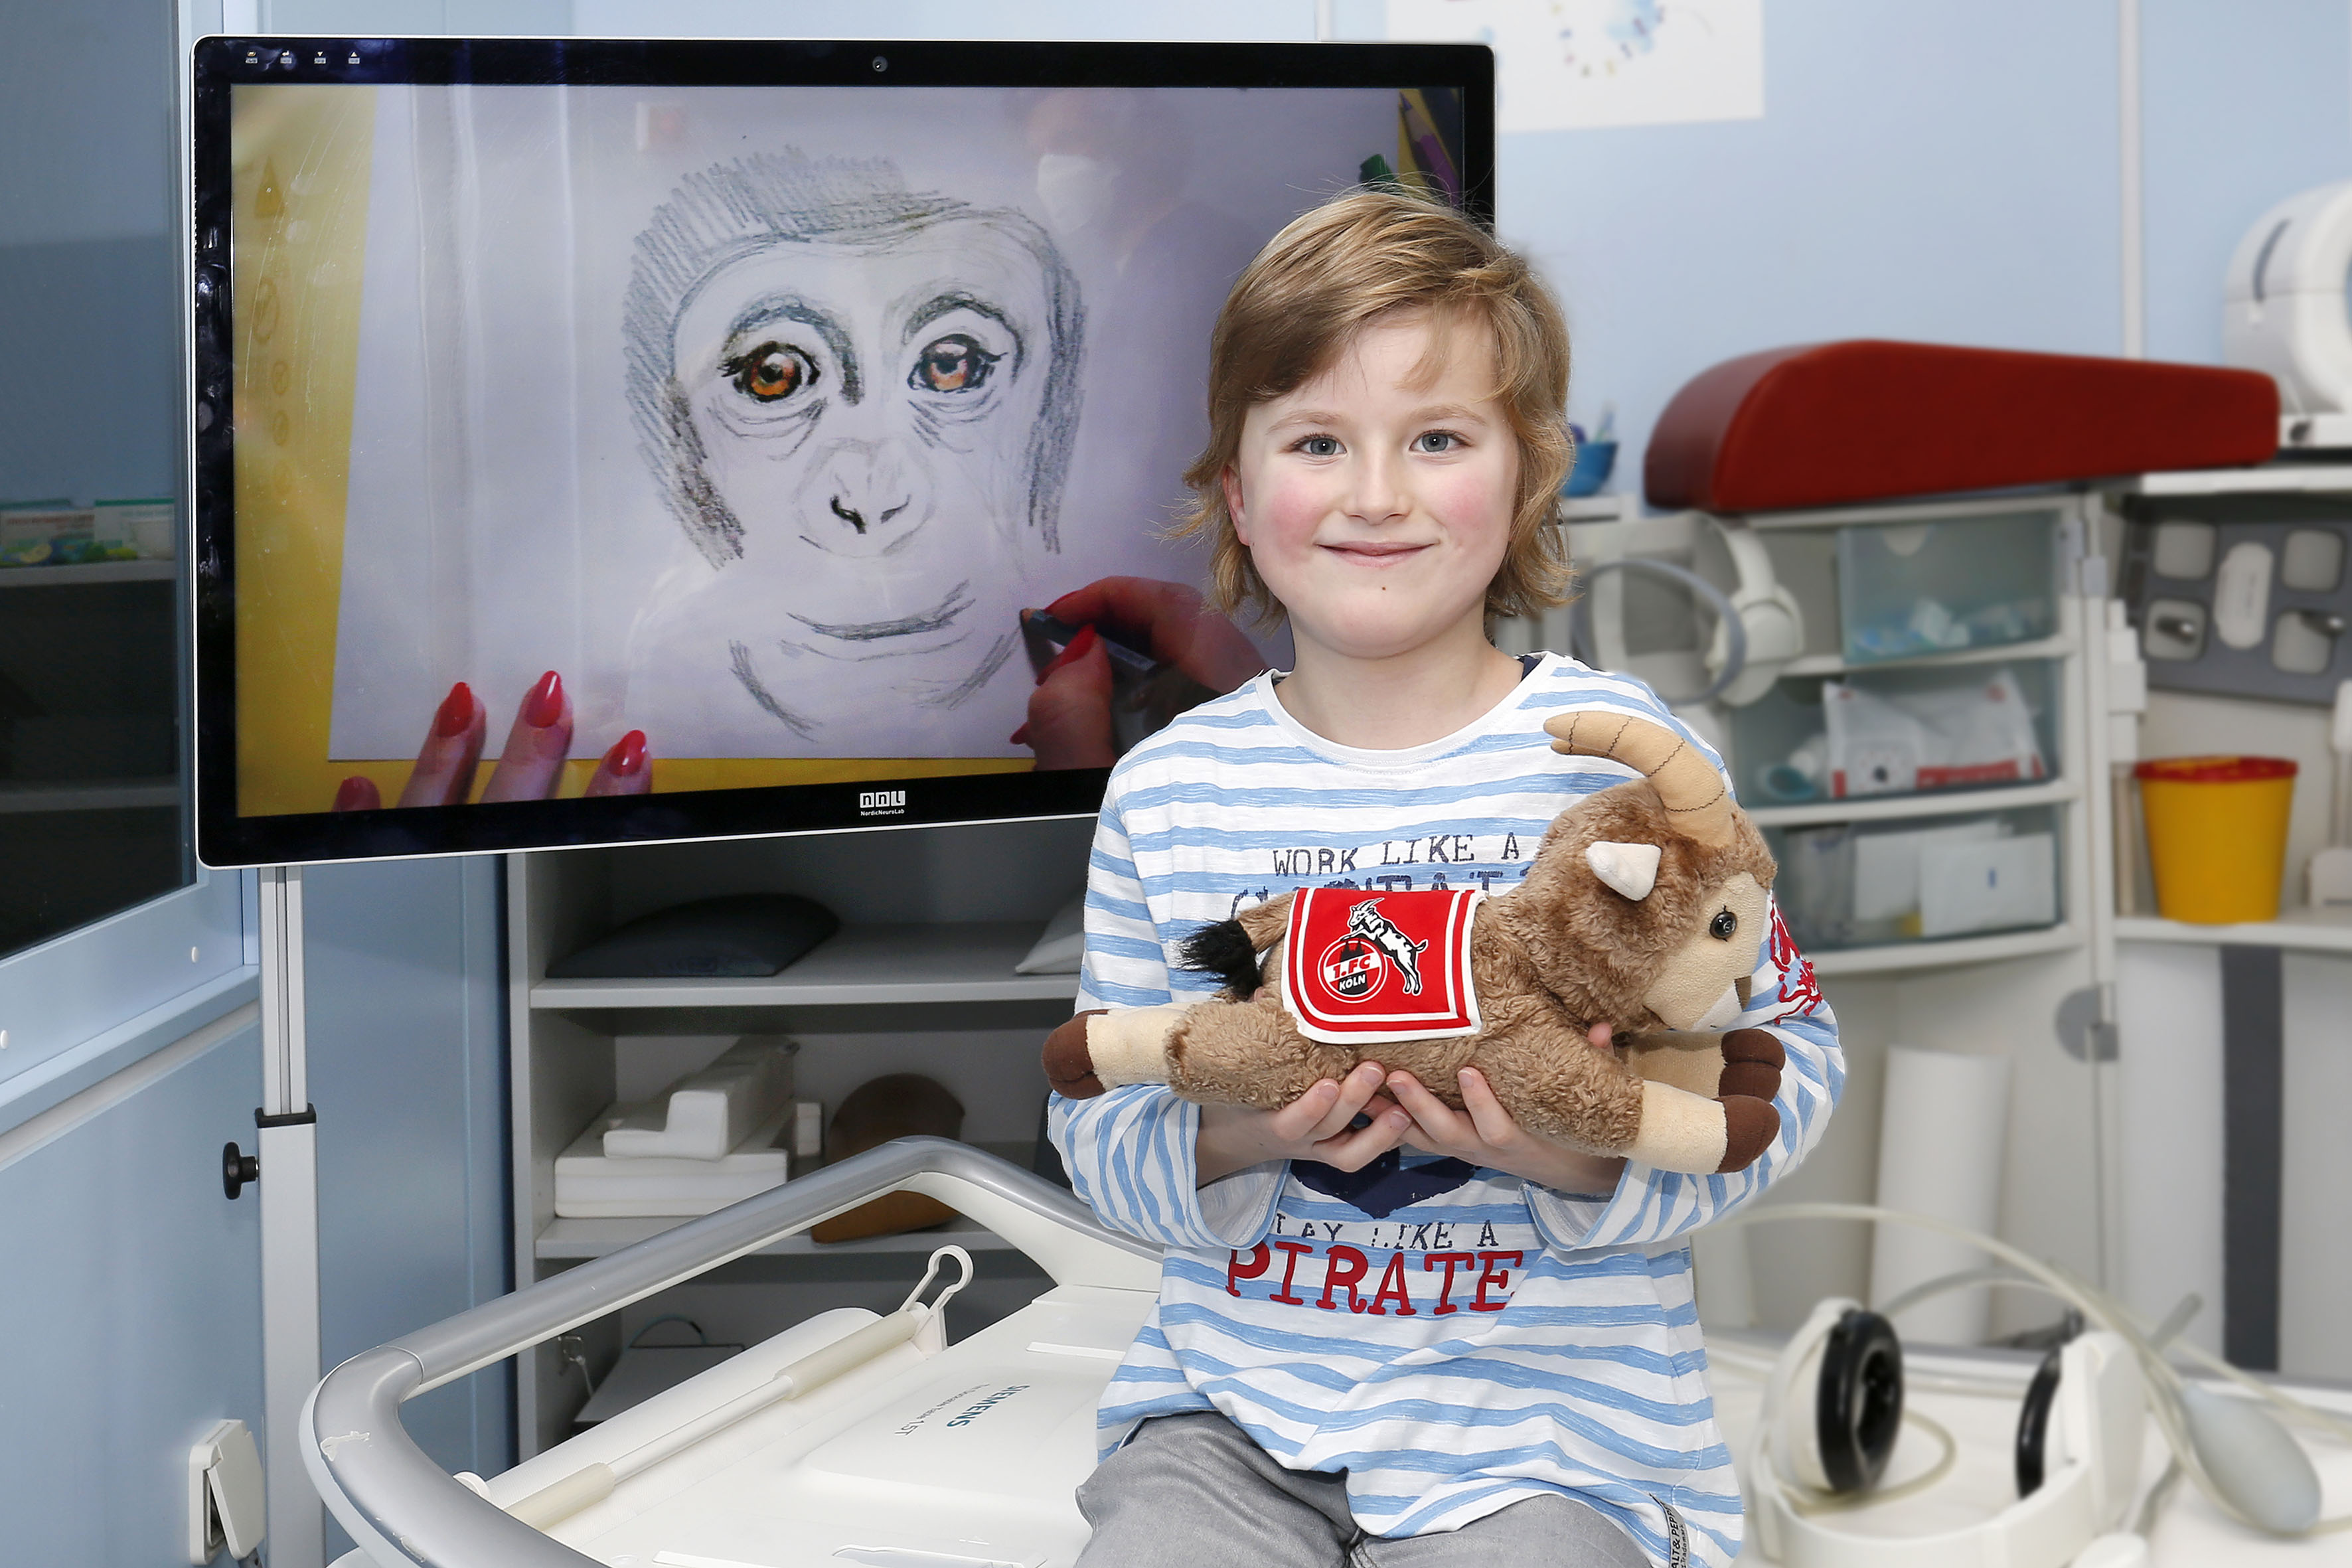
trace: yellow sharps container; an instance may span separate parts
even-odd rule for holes
[[[2197,924],[2272,921],[2278,915],[2295,763],[2282,758],[2218,755],[2155,759],[2136,765],[2159,912],[2167,919]]]

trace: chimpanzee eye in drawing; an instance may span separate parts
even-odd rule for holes
[[[723,363],[722,369],[740,393],[759,403],[771,404],[780,401],[816,382],[817,369],[802,350],[771,341]]]
[[[963,393],[976,391],[985,385],[1001,356],[985,351],[972,337],[962,333],[949,333],[922,347],[908,377],[909,387],[939,393]]]

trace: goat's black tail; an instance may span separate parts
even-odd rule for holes
[[[1258,957],[1244,927],[1237,919],[1203,926],[1180,943],[1178,956],[1182,968],[1218,976],[1228,994],[1237,1000],[1247,999],[1263,983]]]

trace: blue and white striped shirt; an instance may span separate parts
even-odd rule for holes
[[[1740,1500],[1727,1449],[1714,1421],[1685,1233],[1729,1211],[1793,1167],[1822,1134],[1844,1078],[1833,1019],[1775,913],[1740,1025],[1769,1027],[1786,1047],[1778,1142],[1744,1172],[1695,1177],[1630,1164],[1613,1194],[1564,1194],[1414,1152],[1369,1186],[1321,1165],[1270,1162],[1196,1189],[1198,1109],[1160,1086],[1130,1086],[1086,1101],[1054,1099],[1050,1130],[1079,1194],[1110,1226],[1167,1247],[1159,1302],[1105,1394],[1098,1418],[1106,1455],[1148,1416],[1215,1408],[1290,1468],[1346,1472],[1353,1517],[1371,1534],[1402,1537],[1454,1529],[1526,1497],[1562,1490],[1607,1512],[1662,1563],[1684,1537],[1691,1563],[1728,1564],[1741,1542]],[[1296,886],[1512,888],[1554,816],[1570,800],[1633,775],[1622,764],[1553,753],[1541,722],[1562,710],[1617,709],[1681,728],[1643,684],[1549,655],[1495,710],[1450,737],[1403,752],[1357,752],[1314,736],[1280,709],[1270,675],[1192,711],[1139,745],[1114,770],[1092,852],[1080,1008],[1143,1006],[1215,990],[1213,978],[1169,969],[1167,947],[1200,926]]]

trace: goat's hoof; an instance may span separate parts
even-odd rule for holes
[[[1719,1099],[1725,1120],[1726,1149],[1717,1173],[1739,1171],[1754,1162],[1778,1137],[1780,1116],[1771,1101],[1736,1093]]]
[[[1778,1039],[1766,1030],[1750,1027],[1732,1031],[1722,1037],[1723,1069],[1717,1090],[1718,1096],[1743,1096],[1769,1102],[1777,1098],[1781,1069],[1785,1064],[1785,1051]]]
[[[1087,1037],[1088,1020],[1108,1011],[1099,1009],[1080,1013],[1056,1027],[1049,1036],[1043,1049],[1043,1067],[1052,1089],[1069,1099],[1095,1098],[1107,1090],[1095,1070]]]

